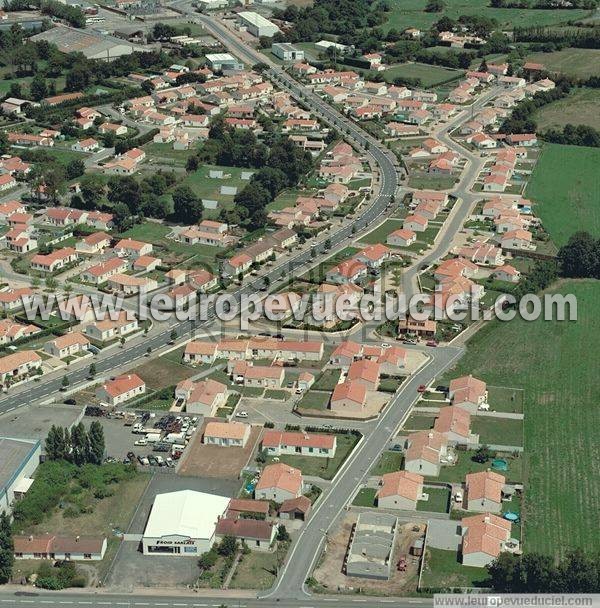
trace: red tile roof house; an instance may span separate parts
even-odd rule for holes
[[[461,519],[462,547],[462,564],[477,567],[485,567],[498,557],[500,553],[506,550],[506,544],[511,536],[511,523],[503,518],[491,513],[484,513]]]
[[[138,329],[138,323],[137,319],[127,319],[127,311],[121,311],[118,319],[113,320],[108,318],[94,322],[86,326],[84,331],[86,335],[95,340],[102,342],[113,340],[130,334]]]
[[[348,369],[353,362],[361,359],[363,350],[362,344],[352,341],[344,341],[339,344],[331,354],[329,362],[331,365],[340,366],[344,369]]]
[[[448,445],[458,445],[458,444],[476,447],[479,442],[479,436],[472,433],[470,429],[471,421],[471,414],[466,410],[457,406],[441,407],[433,427],[434,430],[446,436]]]
[[[92,254],[101,253],[110,246],[111,241],[111,237],[107,234],[103,232],[96,232],[86,236],[82,240],[77,242],[75,247],[78,252],[86,254]]]
[[[58,337],[45,343],[44,346],[44,351],[55,357],[62,359],[66,357],[75,355],[81,352],[87,352],[90,344],[89,340],[81,333],[77,332],[73,332]]]
[[[211,422],[207,423],[204,431],[203,440],[203,444],[208,445],[213,445],[227,447],[234,447],[245,448],[251,433],[251,426],[247,424],[236,422]]]
[[[305,521],[311,509],[311,502],[309,498],[305,496],[299,496],[298,498],[290,499],[283,502],[279,510],[279,518],[281,519]]]
[[[203,363],[212,363],[216,360],[217,344],[208,342],[198,341],[192,341],[187,344],[183,356],[183,362],[186,363],[198,364]]]
[[[40,254],[36,254],[31,260],[30,265],[33,270],[44,272],[55,272],[63,268],[69,264],[76,262],[79,256],[75,249],[71,247],[68,247],[56,250],[51,253],[46,255]]]
[[[398,471],[382,475],[381,485],[377,493],[377,506],[384,509],[417,510],[417,501],[421,499],[423,495],[423,483],[424,479],[422,475],[405,471]]]
[[[36,370],[41,369],[42,359],[36,352],[29,350],[14,353],[0,358],[0,385],[5,386],[22,380],[28,375]]]
[[[0,344],[7,344],[23,338],[32,336],[42,331],[39,327],[31,324],[25,324],[17,322],[10,318],[0,320]]]
[[[208,379],[195,382],[188,379],[182,381],[176,386],[175,393],[175,398],[185,400],[185,409],[187,413],[202,415],[208,417],[215,415],[219,407],[223,406],[227,400],[228,392],[226,385],[215,380],[208,378]]]
[[[96,285],[100,285],[106,282],[111,277],[118,274],[123,273],[128,269],[128,262],[122,258],[116,257],[110,259],[105,262],[91,266],[84,270],[80,275],[82,281]]]
[[[403,222],[403,228],[409,230],[416,232],[423,232],[427,229],[428,225],[428,220],[420,215],[412,215],[405,218]]]
[[[96,390],[96,398],[102,402],[112,406],[118,405],[143,394],[146,392],[146,384],[140,377],[135,374],[118,375],[114,380],[109,380]]]
[[[266,451],[269,456],[294,455],[323,457],[330,458],[335,456],[336,448],[336,436],[334,435],[298,432],[290,432],[274,430],[266,430],[261,441],[262,449]]]
[[[386,245],[380,244],[375,244],[367,247],[354,256],[354,259],[365,264],[370,268],[380,268],[385,261],[391,256],[391,250]]]
[[[235,519],[223,518],[217,522],[215,533],[215,537],[217,541],[221,541],[225,536],[232,536],[241,542],[245,542],[248,547],[252,550],[265,551],[269,551],[275,540],[278,525],[271,521],[239,518]]]
[[[270,513],[270,505],[268,501],[263,501],[251,499],[242,499],[232,498],[226,512],[226,516],[231,519],[235,519],[246,514],[258,516],[257,518],[266,519]]]
[[[449,397],[453,405],[460,407],[474,414],[480,409],[490,409],[487,407],[488,393],[486,383],[472,376],[465,376],[451,380],[449,387]]]
[[[103,537],[87,537],[80,536],[70,537],[45,534],[40,536],[29,535],[25,536],[14,536],[14,559],[46,559],[76,561],[98,561],[103,559],[107,548],[107,539]]]
[[[260,478],[255,488],[255,498],[258,500],[272,500],[277,503],[282,503],[286,500],[296,498],[302,495],[304,483],[303,482],[302,472],[298,469],[282,463],[277,463],[268,465],[262,471]]]
[[[355,283],[367,275],[367,266],[363,263],[357,260],[347,260],[335,266],[327,271],[325,278],[327,282],[338,284]]]
[[[282,387],[285,375],[283,367],[275,366],[255,366],[244,361],[239,361],[233,366],[232,377],[235,383],[242,384],[247,387],[271,388],[278,389]]]
[[[405,470],[427,476],[438,476],[440,472],[442,464],[448,457],[448,443],[445,435],[433,430],[425,430],[413,433],[408,436],[406,441],[405,460]]]
[[[505,477],[490,470],[467,474],[465,478],[466,490],[463,506],[467,511],[500,513],[502,509],[502,496],[506,481]]]
[[[498,280],[505,281],[513,283],[518,283],[521,277],[520,271],[515,268],[511,265],[506,264],[496,269],[492,274],[492,277]]]
[[[412,230],[403,228],[394,231],[389,234],[386,241],[388,245],[395,247],[408,247],[416,241],[417,234]]]
[[[367,389],[362,383],[347,381],[335,386],[330,402],[330,409],[335,412],[351,414],[362,414],[366,404]]]
[[[354,383],[362,384],[367,390],[376,391],[378,387],[380,376],[380,366],[378,362],[365,359],[353,362],[347,372],[346,381]]]
[[[151,243],[147,243],[127,238],[119,241],[114,248],[115,253],[121,257],[138,257],[150,254],[152,251],[153,247]]]

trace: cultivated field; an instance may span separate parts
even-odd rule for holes
[[[600,49],[588,49],[566,48],[562,50],[549,53],[540,52],[529,55],[526,60],[543,64],[547,70],[552,71],[560,72],[566,75],[581,78],[586,78],[590,76],[600,76]]]
[[[464,74],[464,70],[451,69],[438,66],[420,63],[406,63],[388,68],[383,74],[386,82],[393,82],[397,77],[406,78],[418,78],[424,87],[433,87],[453,79],[459,79]]]
[[[535,113],[535,119],[541,131],[550,128],[561,128],[567,124],[584,125],[600,130],[600,89],[578,88],[565,98],[543,107]],[[600,54],[597,59],[600,65]]]
[[[510,9],[494,9],[489,6],[489,0],[446,0],[443,13],[427,13],[423,11],[427,4],[427,0],[388,0],[388,5],[393,9],[388,15],[388,20],[384,27],[388,29],[394,28],[401,30],[410,27],[429,28],[444,15],[456,20],[460,15],[478,15],[496,19],[502,28],[511,28],[515,26],[548,25],[580,19],[588,15],[591,11],[581,10],[564,10]]]
[[[596,515],[600,510],[600,453],[597,434],[600,423],[600,386],[597,381],[597,345],[600,338],[600,323],[597,312],[600,301],[600,283],[591,281],[570,281],[562,283],[558,291],[563,294],[574,293],[578,302],[578,322],[525,321],[491,322],[476,334],[469,344],[467,354],[447,378],[470,373],[495,385],[522,387],[525,391],[525,502],[523,510],[525,550],[555,555],[571,547],[581,547],[587,550],[600,550],[600,536],[588,532],[597,528]]]
[[[600,183],[597,178],[597,172],[600,165],[600,149],[584,147],[555,145],[546,144],[544,147],[531,179],[526,188],[525,195],[536,203],[535,212],[540,218],[555,243],[559,246],[563,245],[573,233],[579,230],[586,230],[596,236],[600,236],[600,209],[597,204],[600,199]]]

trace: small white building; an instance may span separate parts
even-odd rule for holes
[[[243,11],[238,14],[240,29],[244,29],[256,37],[272,37],[281,30],[273,23],[258,13],[249,11]]]
[[[273,54],[278,58],[284,61],[303,61],[305,57],[305,54],[303,50],[299,49],[288,43],[273,43],[271,50]]]

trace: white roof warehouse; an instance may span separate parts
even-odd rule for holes
[[[216,525],[228,508],[230,498],[189,490],[184,490],[156,495],[142,540],[143,555],[198,556],[210,550],[214,542]]]

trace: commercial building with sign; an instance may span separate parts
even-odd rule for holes
[[[214,542],[217,522],[224,516],[230,501],[227,497],[189,490],[184,490],[156,495],[142,540],[143,555],[167,555],[196,557],[210,550]]]

